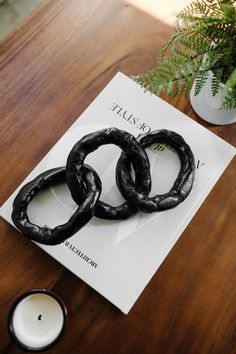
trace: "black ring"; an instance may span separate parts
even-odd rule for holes
[[[161,211],[175,207],[187,197],[192,188],[195,171],[195,162],[193,154],[189,146],[180,135],[175,132],[163,129],[154,131],[141,136],[138,139],[143,148],[146,148],[150,146],[154,143],[165,143],[174,148],[178,155],[181,163],[180,171],[172,187],[169,192],[161,195],[157,195],[150,198],[145,194],[136,191],[134,183],[131,176],[131,162],[126,154],[122,152],[117,164],[117,184],[120,191],[124,198],[135,205],[136,207],[145,212]],[[126,182],[124,183],[123,175],[127,176]]]
[[[78,176],[77,182],[78,186],[83,181],[86,185],[87,192],[85,197],[81,201],[80,205],[75,212],[67,222],[54,228],[45,227],[41,227],[30,222],[27,213],[27,208],[29,203],[40,190],[53,184],[61,183],[66,181],[65,167],[60,167],[51,169],[44,172],[28,183],[23,186],[18,193],[13,203],[12,219],[17,228],[25,234],[30,239],[42,244],[51,245],[55,245],[60,243],[80,230],[93,216],[96,203],[99,198],[101,191],[101,182],[99,177],[93,169],[87,165],[84,164],[83,173]]]
[[[94,151],[101,146],[105,144],[114,144],[120,147],[127,155],[132,162],[136,177],[135,184],[135,188],[144,195],[150,193],[151,185],[150,166],[148,157],[145,151],[137,141],[134,136],[125,131],[120,130],[116,128],[108,128],[86,135],[76,143],[70,152],[67,160],[66,173],[67,183],[74,201],[78,204],[80,203],[80,199],[83,194],[83,189],[78,183],[77,178],[83,169],[85,159],[88,154]],[[118,206],[114,207],[101,201],[99,201],[96,206],[95,211],[95,216],[105,219],[125,219],[137,212],[137,209],[133,203],[124,202],[124,203]],[[129,174],[127,176],[123,173],[124,183],[127,177],[129,181]]]

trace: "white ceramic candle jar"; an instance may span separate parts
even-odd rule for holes
[[[23,294],[15,301],[10,310],[8,320],[8,327],[9,333],[13,341],[22,349],[33,352],[41,352],[49,349],[59,341],[64,333],[66,327],[67,317],[67,312],[64,304],[58,296],[50,291],[42,289],[34,289]]]

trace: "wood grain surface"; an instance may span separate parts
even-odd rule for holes
[[[235,216],[236,212],[235,183],[236,159],[230,164],[193,219],[127,316],[123,314],[105,299],[35,245],[23,237],[4,221],[0,219],[0,353],[23,353],[10,340],[7,331],[6,320],[10,305],[17,296],[28,289],[41,287],[53,290],[64,299],[69,309],[69,321],[66,333],[60,343],[52,349],[49,353],[94,354],[236,354],[236,247]],[[45,0],[25,22],[0,45],[0,130],[1,134],[0,203],[2,204],[117,72],[121,71],[129,75],[144,72],[152,67],[161,45],[173,29],[161,21],[120,0]],[[188,101],[178,99],[170,103],[230,143],[236,145],[236,125],[224,126],[215,126],[205,123],[194,114]]]

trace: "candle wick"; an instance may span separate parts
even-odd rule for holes
[[[41,313],[38,317],[38,320],[41,320],[42,316]]]

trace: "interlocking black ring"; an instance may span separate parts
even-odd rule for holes
[[[108,128],[86,135],[76,143],[70,152],[67,160],[66,173],[67,183],[74,201],[78,204],[80,204],[80,196],[84,194],[82,185],[79,187],[77,179],[83,169],[85,159],[88,154],[94,151],[104,144],[114,144],[120,147],[126,154],[132,163],[135,173],[135,189],[143,195],[148,195],[151,188],[150,166],[148,157],[145,151],[137,141],[134,136],[125,131],[120,130],[116,128]],[[114,207],[100,201],[96,204],[95,216],[106,219],[125,219],[137,212],[137,208],[130,198],[130,203],[126,202],[118,206]],[[129,173],[125,177],[125,171],[123,174],[124,179],[130,180]]]
[[[110,219],[125,219],[140,210],[146,212],[161,211],[175,207],[187,197],[192,188],[195,171],[195,163],[193,154],[189,146],[179,134],[168,130],[158,130],[141,136],[136,140],[130,133],[114,128],[108,128],[86,135],[76,143],[69,154],[66,167],[59,167],[43,172],[20,189],[13,203],[12,219],[17,228],[23,232],[27,237],[39,243],[50,245],[55,245],[60,243],[77,232],[95,215],[101,218]],[[41,227],[30,222],[27,213],[28,204],[41,189],[61,182],[67,182],[73,199],[80,206],[66,223],[53,228],[47,226]],[[116,171],[116,183],[126,202],[116,207],[111,206],[98,200],[101,193],[101,180],[95,171],[89,166],[84,164],[85,157],[103,144],[115,144],[123,150],[117,164]],[[145,149],[154,143],[162,143],[167,144],[177,152],[181,164],[178,176],[169,192],[155,197],[148,197],[151,187],[151,181],[149,161]],[[135,173],[135,180],[133,180],[131,172],[132,165]]]
[[[178,155],[181,163],[180,171],[175,182],[169,192],[161,195],[157,195],[151,198],[141,192],[136,190],[134,183],[131,176],[131,162],[126,154],[122,152],[117,164],[116,172],[117,178],[117,184],[120,191],[124,198],[135,205],[139,209],[145,212],[161,211],[172,208],[182,202],[188,195],[192,188],[195,170],[195,162],[193,154],[189,146],[180,135],[175,132],[163,129],[151,132],[141,136],[138,139],[143,148],[146,148],[155,143],[165,143],[174,148]],[[125,174],[126,179],[123,178]]]
[[[93,217],[97,200],[98,201],[101,191],[101,182],[99,177],[93,169],[87,165],[83,165],[83,173],[78,176],[77,182],[78,184],[85,183],[87,191],[87,195],[83,199],[75,212],[67,222],[54,228],[45,227],[41,227],[30,222],[27,213],[27,209],[28,205],[35,195],[39,193],[42,188],[48,187],[54,184],[66,182],[65,167],[53,168],[42,173],[21,188],[16,197],[13,204],[12,219],[17,228],[23,232],[27,237],[39,243],[49,245],[55,245],[60,243],[77,232]],[[77,191],[77,187],[74,192],[76,196]]]

